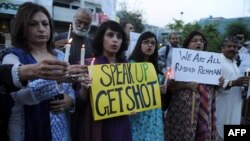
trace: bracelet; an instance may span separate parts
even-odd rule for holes
[[[19,78],[20,74],[19,76],[20,66],[23,64],[15,64],[12,69],[12,73],[13,83],[17,88],[22,88],[23,86],[20,80],[20,76]]]

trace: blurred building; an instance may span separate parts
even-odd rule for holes
[[[98,26],[103,22],[109,19],[115,20],[116,11],[116,6],[117,0],[1,0],[0,5],[0,32],[4,33],[6,36],[7,43],[8,43],[10,39],[10,35],[12,24],[12,22],[19,7],[22,3],[29,1],[37,3],[42,5],[47,8],[51,15],[54,21],[55,31],[57,33],[65,32],[68,31],[69,25],[72,21],[76,10],[80,7],[84,7],[90,9],[92,12],[92,20],[91,33],[94,33],[97,27]]]
[[[204,18],[199,20],[201,21],[198,21],[198,24],[203,27],[206,25],[213,24],[215,24],[217,26],[217,30],[222,34],[224,34],[227,26],[232,23],[236,22],[245,23],[243,24],[247,25],[248,29],[250,29],[250,17],[246,17],[232,18],[228,18],[228,19],[221,17],[214,17],[210,16],[209,18]]]
[[[167,38],[168,40],[168,36],[170,32],[170,31],[165,28],[160,27],[147,24],[145,24],[144,27],[144,31],[149,31],[153,32],[156,36],[158,41],[158,43],[163,45],[167,43],[168,42]]]

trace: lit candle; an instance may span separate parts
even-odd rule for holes
[[[167,75],[165,77],[164,85],[167,85],[168,80],[170,77],[169,78],[170,74],[168,70],[167,72]]]
[[[69,28],[67,40],[71,39],[70,38],[71,30],[71,25],[70,23]]]
[[[93,67],[95,59],[94,57],[91,62],[89,73],[89,76],[92,80]]]
[[[250,71],[249,67],[246,72],[246,76],[249,76]]]
[[[64,45],[65,51],[64,61],[67,62],[69,61],[70,51],[71,44],[70,46],[70,44],[72,40],[72,38],[71,38],[68,43],[67,45],[66,43],[65,47]]]
[[[84,64],[85,54],[85,45],[83,43],[81,50],[81,54],[80,65],[84,65],[85,63]]]

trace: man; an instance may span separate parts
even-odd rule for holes
[[[158,63],[160,68],[163,73],[165,73],[166,72],[168,67],[171,67],[172,52],[172,48],[176,48],[180,47],[179,44],[179,34],[174,32],[175,33],[170,33],[169,37],[169,41],[165,47],[161,47],[158,51],[158,61],[159,59]]]
[[[218,95],[216,101],[216,114],[217,120],[216,124],[218,133],[217,139],[219,141],[223,140],[224,136],[224,125],[240,125],[241,121],[242,101],[242,93],[241,87],[243,86],[247,86],[249,81],[250,77],[240,77],[240,72],[236,64],[236,62],[235,57],[238,51],[238,41],[233,38],[229,38],[224,40],[221,46],[222,56],[222,75],[225,79],[223,87],[219,90]]]
[[[249,53],[247,48],[245,47],[244,46],[244,40],[245,42],[244,38],[245,40],[244,35],[243,33],[239,33],[235,35],[235,39],[238,41],[239,45],[239,46],[238,50],[239,54],[244,53]]]
[[[76,12],[73,19],[72,26],[73,24],[73,29],[71,33],[70,38],[72,38],[70,53],[69,62],[71,64],[79,64],[80,62],[80,54],[82,45],[84,45],[85,49],[85,58],[89,58],[92,57],[92,52],[91,41],[89,37],[88,38],[88,33],[90,29],[92,20],[92,15],[91,11],[85,8],[79,8]],[[68,42],[67,38],[68,36],[68,32],[65,33],[57,35],[55,35],[55,44],[56,48],[63,49],[64,47]]]
[[[126,52],[126,57],[129,58],[134,49],[135,45],[132,41],[130,44],[130,32],[134,32],[134,28],[132,24],[128,22],[126,22],[122,24],[122,26],[126,34],[127,38],[128,48]],[[139,39],[139,36],[138,37]]]
[[[123,24],[123,28],[125,32],[127,35],[128,41],[130,38],[130,32],[133,32],[134,30],[134,28],[132,24],[127,22]]]

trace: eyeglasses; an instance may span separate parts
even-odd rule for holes
[[[156,45],[156,42],[154,41],[148,40],[144,40],[143,39],[142,44],[149,45],[150,44],[154,46]]]

